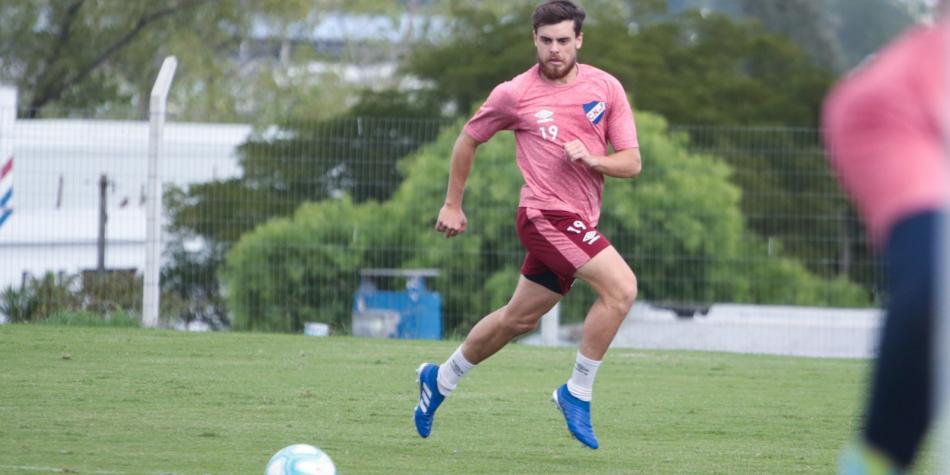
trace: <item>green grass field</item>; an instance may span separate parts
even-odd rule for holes
[[[750,356],[693,352],[612,350],[598,375],[593,404],[595,426],[602,449],[587,451],[569,437],[563,421],[548,399],[552,390],[569,376],[575,350],[512,345],[474,370],[440,409],[431,438],[422,441],[414,432],[411,415],[417,396],[414,369],[424,360],[442,362],[459,343],[231,333],[194,334],[155,330],[17,325],[0,325],[0,474],[57,472],[99,474],[260,474],[272,453],[293,442],[321,446],[335,461],[340,474],[618,473],[734,474],[833,473],[840,446],[852,435],[857,420],[867,361]]]

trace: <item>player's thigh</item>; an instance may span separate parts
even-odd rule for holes
[[[612,245],[601,251],[577,270],[575,277],[585,280],[600,296],[636,293],[637,283],[636,278],[632,270]]]
[[[506,307],[506,312],[509,316],[522,320],[535,321],[545,314],[556,304],[561,300],[562,295],[547,288],[526,278],[522,275],[514,292]]]

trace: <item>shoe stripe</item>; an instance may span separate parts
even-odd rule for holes
[[[428,407],[431,401],[429,396],[423,392],[420,396],[420,400],[419,405],[423,413],[425,413],[428,411]]]

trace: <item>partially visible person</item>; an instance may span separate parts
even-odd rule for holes
[[[841,474],[903,474],[913,462],[922,440],[935,418],[934,383],[934,334],[937,312],[936,280],[941,216],[950,190],[949,156],[946,144],[950,115],[950,0],[941,0],[937,24],[913,28],[882,49],[877,55],[840,82],[826,98],[823,123],[829,159],[847,193],[851,196],[866,226],[873,245],[887,268],[888,303],[861,433],[842,455],[839,464]]]

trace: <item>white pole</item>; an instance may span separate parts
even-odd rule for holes
[[[559,312],[560,302],[541,317],[541,330],[542,344],[546,346],[556,346],[559,341]]]
[[[164,60],[152,90],[150,100],[150,128],[148,162],[147,209],[146,261],[144,277],[142,322],[145,327],[158,327],[160,300],[160,269],[162,218],[161,178],[159,172],[159,158],[165,120],[167,97],[177,66],[177,60],[173,55]]]

